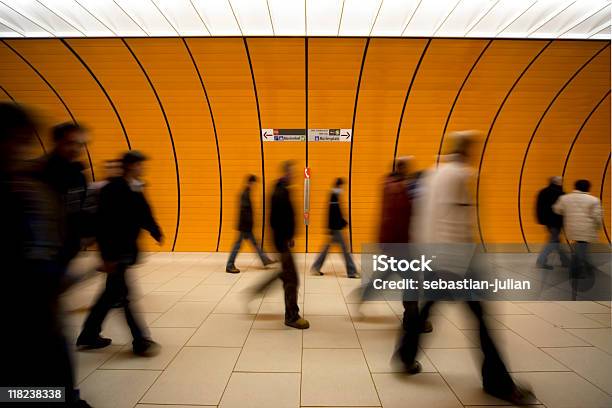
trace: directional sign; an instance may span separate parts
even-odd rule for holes
[[[352,138],[352,129],[343,129],[338,128],[334,129],[308,129],[308,142],[350,142]]]
[[[262,129],[262,140],[265,142],[285,142],[306,141],[306,133],[305,129]]]

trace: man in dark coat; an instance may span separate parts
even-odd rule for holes
[[[231,273],[240,273],[239,269],[235,267],[235,260],[240,249],[242,242],[246,240],[252,243],[263,265],[266,266],[274,262],[263,252],[261,247],[257,243],[253,233],[253,211],[251,199],[251,191],[252,187],[256,182],[258,178],[254,175],[249,175],[247,178],[246,185],[240,196],[240,211],[238,228],[239,234],[226,265],[226,272]]]
[[[558,198],[564,194],[562,186],[562,177],[555,176],[550,179],[549,185],[540,191],[537,196],[536,213],[538,222],[546,227],[549,234],[549,240],[538,257],[536,264],[539,268],[550,269],[554,268],[548,262],[548,256],[553,252],[558,252],[563,265],[569,265],[569,259],[567,255],[560,245],[560,234],[563,223],[563,217],[555,213],[552,208]]]
[[[281,266],[281,271],[275,276],[262,283],[257,289],[255,293],[262,293],[278,278],[283,282],[285,309],[285,325],[299,329],[309,329],[309,322],[299,315],[298,296],[298,290],[299,280],[298,275],[290,248],[294,246],[295,222],[295,212],[291,201],[289,187],[294,176],[293,162],[287,161],[282,164],[283,175],[276,183],[271,201],[270,223],[273,234],[273,243],[280,254]]]
[[[358,278],[359,276],[352,258],[348,250],[343,236],[342,231],[348,224],[343,216],[339,200],[344,182],[343,178],[337,178],[331,193],[330,198],[328,214],[328,226],[330,238],[313,264],[312,269],[315,274],[322,275],[321,269],[328,253],[331,244],[337,243],[341,248],[343,253],[348,278]]]
[[[61,199],[52,187],[41,180],[43,161],[29,162],[29,154],[34,147],[36,124],[29,112],[14,104],[0,103],[0,201],[3,207],[0,217],[1,232],[0,237],[0,258],[3,264],[2,283],[0,287],[0,309],[3,323],[12,330],[0,338],[3,365],[0,375],[0,386],[19,387],[64,387],[65,402],[62,406],[87,408],[88,404],[79,398],[78,391],[74,389],[73,374],[69,350],[62,332],[58,301],[64,268],[58,260],[63,243],[59,234],[62,229]]]
[[[152,214],[151,209],[142,191],[142,164],[146,157],[137,151],[130,151],[124,155],[122,161],[124,173],[122,177],[115,177],[101,190],[98,213],[99,223],[97,239],[107,276],[106,287],[92,308],[90,314],[85,322],[76,344],[82,348],[101,348],[110,345],[111,339],[100,337],[102,324],[109,310],[118,303],[123,307],[126,319],[133,337],[133,350],[135,354],[145,356],[154,354],[159,346],[149,338],[133,313],[129,300],[129,289],[125,276],[129,267],[136,263],[139,251],[137,242],[141,229],[147,230],[158,243],[162,243],[162,233]]]
[[[87,181],[83,173],[85,167],[79,160],[87,139],[86,129],[75,123],[67,122],[53,127],[52,132],[54,147],[52,151],[41,159],[41,179],[54,190],[60,199],[60,206],[63,222],[60,231],[62,243],[59,255],[61,265],[65,268],[81,249],[81,239],[85,231],[85,221],[83,209],[87,190]]]

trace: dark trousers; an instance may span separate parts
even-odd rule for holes
[[[484,319],[482,305],[480,301],[467,301],[467,305],[479,323],[479,332],[481,349],[484,355],[484,359],[482,367],[482,374],[483,386],[486,391],[495,394],[507,394],[511,392],[515,386],[490,335]],[[419,340],[421,332],[421,322],[427,320],[430,310],[434,303],[431,301],[425,304],[419,314],[417,302],[405,302],[404,305],[406,312],[404,315],[404,332],[397,353],[406,366],[412,365],[415,361],[418,350]]]
[[[538,257],[537,262],[538,264],[543,265],[547,264],[547,260],[549,255],[553,252],[558,252],[563,265],[569,264],[569,260],[568,256],[565,252],[561,246],[560,242],[560,238],[561,228],[557,227],[546,226],[549,233],[549,240]]]
[[[276,275],[261,284],[256,291],[259,293],[264,292],[276,279],[280,279],[283,283],[285,307],[285,322],[291,322],[295,321],[299,318],[298,293],[298,289],[299,279],[292,254],[288,247],[284,247],[280,253],[281,263],[281,271]]]
[[[317,258],[313,264],[312,268],[318,271],[321,269],[328,254],[331,244],[337,243],[341,247],[343,254],[348,277],[356,274],[356,268],[350,253],[349,252],[347,247],[341,230],[330,230],[330,239],[325,245],[322,251]]]
[[[134,314],[129,302],[129,288],[124,277],[129,266],[123,263],[119,263],[114,271],[107,274],[106,285],[105,289],[91,309],[90,313],[84,324],[81,336],[88,337],[94,337],[100,334],[102,330],[102,324],[111,308],[119,303],[123,308],[126,320],[131,332],[134,342],[145,338],[140,324]]]
[[[254,246],[261,261],[263,263],[269,260],[269,259],[258,245],[252,231],[244,232],[246,231],[240,231],[237,239],[233,246],[230,256],[227,262],[227,267],[235,267],[235,260],[237,256],[243,241],[249,241]]]

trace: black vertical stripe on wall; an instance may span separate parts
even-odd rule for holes
[[[88,72],[97,84],[105,96],[110,105],[114,112],[118,120],[122,130],[128,149],[131,150],[131,144],[125,127],[121,117],[112,99],[102,84],[92,70],[88,65],[76,51],[73,47],[71,47],[65,39],[59,39],[68,49],[83,66]]]
[[[484,141],[479,163],[477,175],[476,192],[476,206],[477,224],[481,243],[484,251],[486,252],[486,244],[483,237],[480,219],[480,208],[479,201],[480,185],[481,173],[486,152],[492,132],[497,120],[510,96],[518,84],[531,67],[547,48],[554,42],[551,40],[534,56],[516,79],[511,87],[506,94],[499,107],[490,125]]]
[[[174,251],[179,232],[180,223],[181,203],[180,175],[179,171],[178,160],[174,141],[170,125],[164,108],[156,89],[153,84],[144,67],[125,39],[121,37],[121,40],[132,56],[140,68],[150,87],[157,101],[165,122],[170,139],[174,160],[176,176],[177,192],[177,215],[175,232],[171,251]]]
[[[397,152],[401,130],[404,115],[408,100],[413,86],[423,60],[426,53],[430,45],[432,40],[429,38],[421,54],[418,62],[412,75],[411,81],[410,81],[403,104],[400,116],[398,123],[398,127],[395,142],[392,164],[392,173],[395,169],[395,163],[397,156]]]
[[[42,74],[39,70],[35,68],[33,64],[32,64],[20,53],[4,40],[0,40],[34,71],[38,76],[49,88],[56,96],[64,107],[67,112],[71,118],[72,122],[76,124],[77,122],[74,116],[64,100],[59,93],[51,84]],[[92,177],[92,181],[95,181],[95,177],[93,165],[90,153],[87,146],[85,144],[85,148],[88,159],[90,170]]]
[[[308,146],[309,148],[308,131],[309,127],[308,120],[308,106],[309,98],[308,100],[309,80],[308,82],[309,69],[308,58],[309,60],[308,43],[308,37],[305,37],[304,40],[305,52],[304,56],[305,60],[305,134],[305,166],[308,167],[309,163],[309,153]],[[306,236],[305,243],[305,252],[308,253],[308,240],[309,226],[308,223],[305,227],[305,232]]]
[[[363,72],[367,55],[368,47],[371,39],[368,37],[365,44],[362,59],[357,87],[355,97],[354,109],[351,128],[351,141],[350,145],[349,168],[348,193],[349,226],[349,238],[350,252],[353,252],[352,217],[352,171],[353,149],[355,134],[355,125],[359,94]]]
[[[259,128],[259,133],[258,137],[260,142],[261,162],[262,184],[262,226],[260,246],[263,250],[265,236],[266,208],[265,190],[266,186],[265,175],[265,168],[264,153],[263,142],[261,134],[262,133],[261,116],[257,90],[251,58],[246,37],[243,37],[243,41],[252,79],[253,88],[255,97]]]
[[[219,219],[218,236],[216,244],[216,252],[218,252],[222,227],[223,213],[223,193],[222,170],[220,152],[217,130],[212,108],[204,82],[198,67],[190,49],[184,37],[182,40],[193,64],[203,90],[211,119],[215,140],[218,165],[219,183]]]
[[[571,144],[565,157],[562,173],[562,178],[565,178],[565,174],[566,172],[569,159],[573,151],[573,149],[583,130],[588,123],[592,116],[606,99],[610,94],[610,89],[605,94],[595,105],[591,110],[582,123],[573,139]]]
[[[518,184],[518,219],[523,240],[527,251],[531,252],[525,236],[522,220],[521,197],[522,179],[523,181],[524,170],[527,159],[532,143],[539,128],[544,119],[558,98],[569,85],[577,76],[585,68],[603,51],[611,45],[607,42],[607,44],[598,51],[575,71],[571,77],[566,81],[552,99],[545,110],[540,117],[533,131],[525,151],[521,167]]]
[[[440,165],[439,164],[440,158],[442,151],[443,145],[447,131],[450,120],[454,111],[455,106],[459,99],[465,86],[472,74],[478,64],[485,53],[493,42],[493,40],[489,40],[485,47],[482,50],[474,62],[471,67],[459,88],[457,92],[448,114],[445,123],[440,140],[438,151],[436,157],[436,166]]]
[[[606,176],[608,172],[607,170],[610,164],[610,154],[609,154],[605,165],[603,171],[599,197],[602,208],[603,208],[603,198],[604,188],[606,180]],[[611,242],[610,237],[605,224],[605,218],[602,214],[602,224],[604,233],[609,244]]]
[[[35,129],[34,132],[37,139],[42,149],[44,155],[45,153],[46,155],[46,150],[41,138],[39,134],[37,129]],[[19,104],[16,100],[4,87],[0,85],[0,90],[2,90],[11,100],[11,101],[17,105],[19,105]]]

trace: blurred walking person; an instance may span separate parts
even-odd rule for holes
[[[282,164],[283,176],[276,182],[271,201],[270,222],[273,233],[273,239],[275,247],[280,254],[281,270],[278,274],[259,285],[255,293],[263,293],[277,279],[281,280],[283,284],[285,308],[285,325],[299,329],[309,329],[309,322],[299,315],[298,294],[299,279],[291,250],[294,245],[295,225],[295,211],[291,200],[289,188],[294,178],[294,162],[287,161]]]
[[[270,264],[274,263],[263,251],[256,241],[253,232],[253,211],[251,199],[251,189],[257,181],[257,177],[251,174],[247,177],[245,186],[240,197],[240,209],[238,229],[239,233],[227,262],[226,269],[226,273],[239,273],[240,271],[235,265],[235,261],[243,241],[249,241],[254,247],[264,267]]]
[[[352,257],[348,250],[342,231],[348,224],[343,215],[339,201],[344,181],[342,178],[337,178],[332,189],[330,196],[328,215],[328,226],[330,237],[328,241],[319,255],[316,259],[312,266],[312,272],[318,275],[323,275],[321,270],[327,256],[331,244],[338,244],[342,250],[344,258],[348,278],[357,278],[359,277]]]
[[[421,215],[423,228],[420,239],[427,244],[443,244],[448,246],[467,247],[474,241],[472,235],[474,206],[469,187],[474,172],[469,164],[470,152],[476,134],[472,131],[452,133],[449,137],[453,147],[451,154],[426,176],[423,186],[423,211]],[[491,337],[484,319],[483,305],[478,301],[467,301],[468,307],[479,323],[480,346],[484,356],[482,367],[482,379],[485,392],[518,405],[532,401],[533,395],[517,386],[509,374]],[[416,330],[419,323],[426,320],[434,302],[428,302],[419,315],[416,313],[408,314],[404,332],[397,353],[408,369],[414,368],[421,330]]]
[[[564,194],[562,186],[562,178],[558,176],[551,177],[549,185],[543,189],[538,193],[536,207],[536,213],[538,222],[546,227],[550,238],[535,262],[537,267],[545,269],[552,269],[553,267],[548,262],[548,258],[551,253],[556,252],[559,254],[562,265],[565,266],[569,265],[569,260],[567,255],[560,245],[560,235],[563,224],[563,217],[553,211],[552,207],[559,198]]]
[[[591,183],[587,180],[582,179],[575,182],[575,189],[571,193],[561,196],[553,206],[553,211],[559,215],[563,216],[565,232],[569,240],[573,242],[573,246],[574,250],[572,256],[570,266],[574,295],[576,295],[576,289],[577,279],[585,278],[592,272],[594,267],[589,258],[589,248],[590,244],[598,241],[598,233],[602,223],[602,214],[600,200],[593,195],[589,194]]]
[[[3,265],[0,305],[3,322],[11,331],[1,337],[0,346],[4,353],[2,369],[0,373],[0,386],[20,387],[65,387],[65,407],[90,407],[79,396],[73,385],[73,371],[68,348],[62,332],[58,298],[61,291],[61,281],[64,270],[64,259],[60,259],[63,243],[60,236],[62,225],[62,198],[49,186],[41,180],[41,161],[27,162],[28,151],[33,145],[37,125],[31,114],[15,104],[0,103],[0,201],[4,209],[0,214],[2,229],[0,236],[0,255]]]
[[[104,263],[104,269],[107,274],[106,287],[92,307],[77,341],[77,346],[89,349],[102,348],[110,345],[112,340],[100,336],[103,321],[110,309],[119,303],[123,308],[126,320],[133,338],[132,347],[136,355],[147,356],[155,354],[160,347],[149,338],[142,324],[136,317],[130,304],[130,291],[126,279],[126,274],[130,266],[136,263],[139,251],[137,242],[141,229],[146,229],[158,243],[162,243],[162,233],[152,214],[151,209],[142,191],[144,182],[140,181],[143,173],[143,163],[146,159],[142,153],[133,150],[124,154],[122,160],[123,176],[114,178],[102,189],[99,203],[97,240]]]
[[[87,129],[75,123],[68,122],[53,126],[52,133],[54,146],[52,151],[42,158],[41,178],[46,183],[57,193],[60,198],[63,223],[61,230],[62,245],[59,256],[61,264],[65,269],[81,249],[81,241],[87,234],[86,224],[83,211],[87,192],[87,180],[84,174],[85,167],[80,160],[87,138]]]

